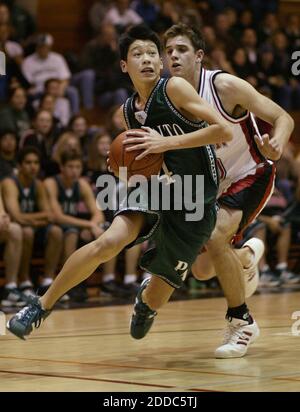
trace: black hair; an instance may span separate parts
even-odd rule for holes
[[[119,38],[119,51],[121,60],[127,61],[128,50],[133,42],[137,40],[145,40],[152,41],[157,47],[159,54],[161,54],[161,46],[160,41],[158,35],[145,24],[138,24],[140,25],[133,26]]]
[[[35,154],[38,158],[40,164],[41,162],[41,154],[39,150],[36,147],[32,146],[26,146],[19,152],[18,157],[18,163],[21,165],[26,157],[26,156],[30,154]]]

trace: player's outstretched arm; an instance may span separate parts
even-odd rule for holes
[[[294,122],[290,115],[278,105],[268,98],[259,93],[247,82],[233,75],[222,73],[217,76],[215,82],[218,91],[223,97],[224,101],[232,107],[239,106],[250,111],[261,119],[269,123],[273,126],[273,136],[263,135],[262,139],[256,138],[256,142],[262,154],[266,157],[272,160],[278,160],[281,156],[284,148],[289,140],[294,127]]]

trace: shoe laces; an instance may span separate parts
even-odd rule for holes
[[[29,322],[34,322],[34,324],[35,328],[39,328],[41,324],[43,311],[40,306],[39,303],[33,303],[30,305],[25,307],[20,311],[18,312],[16,316],[21,323],[26,324]]]
[[[223,344],[237,343],[240,340],[249,341],[249,336],[246,335],[243,330],[243,326],[241,325],[234,325],[230,323],[229,323],[225,329],[224,334]]]

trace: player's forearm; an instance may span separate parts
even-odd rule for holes
[[[55,216],[55,219],[56,223],[61,224],[63,224],[75,226],[81,228],[90,228],[90,221],[88,220],[78,218],[64,214],[57,216]]]
[[[13,216],[14,220],[21,225],[26,226],[24,225],[37,226],[43,225],[48,223],[48,218],[46,213],[44,212],[39,212],[35,213],[19,213]]]
[[[218,124],[215,124],[208,127],[186,134],[176,136],[172,136],[172,138],[168,139],[168,150],[195,148],[201,146],[212,144],[223,143],[232,140],[232,132],[230,127],[226,125],[223,126]]]
[[[273,127],[274,127],[273,138],[277,138],[276,139],[281,145],[283,149],[285,146],[288,142],[293,131],[294,127],[294,121],[291,116],[287,113],[286,112],[282,112],[282,113],[275,121]]]

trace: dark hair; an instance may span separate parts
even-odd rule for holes
[[[10,101],[18,90],[22,90],[24,93],[27,99],[27,97],[26,90],[22,87],[21,86],[17,86],[17,87],[10,88],[8,91],[8,101]]]
[[[164,46],[166,46],[167,40],[171,38],[173,38],[177,36],[184,36],[188,37],[191,42],[193,46],[195,51],[201,49],[205,52],[205,41],[203,36],[201,32],[197,27],[193,26],[189,26],[183,23],[179,23],[170,27],[165,33],[163,39],[164,37]]]
[[[63,166],[68,162],[70,161],[79,160],[82,162],[82,156],[78,151],[74,150],[66,150],[68,151],[63,151],[60,156],[60,164]]]
[[[36,147],[32,146],[26,146],[19,152],[18,157],[18,163],[21,164],[22,164],[27,155],[31,154],[35,154],[38,158],[40,164],[41,160],[41,154],[39,150]]]
[[[15,131],[11,129],[5,129],[1,131],[0,136],[0,140],[5,136],[9,134],[9,135],[13,135],[17,141],[17,136]]]
[[[157,34],[153,31],[145,24],[138,24],[140,25],[133,26],[119,38],[119,51],[121,60],[127,60],[128,51],[132,43],[137,40],[148,40],[153,42],[157,47],[159,54],[161,54],[161,46],[159,38]]]
[[[47,89],[48,88],[50,83],[55,82],[60,83],[60,80],[56,78],[51,78],[46,81],[45,82],[44,87],[46,91]]]

